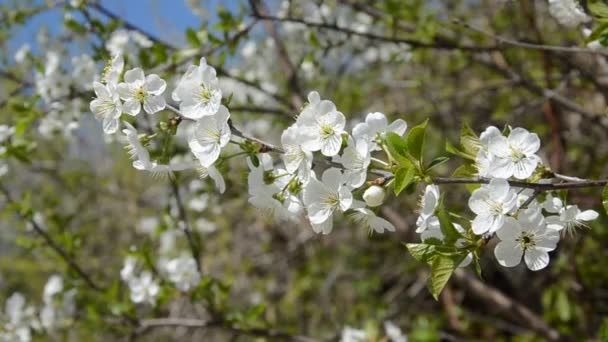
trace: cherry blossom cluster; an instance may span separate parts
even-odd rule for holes
[[[471,233],[478,236],[491,236],[495,234],[500,240],[494,251],[497,260],[502,266],[513,267],[521,263],[522,255],[528,268],[535,271],[545,268],[549,262],[549,252],[555,249],[559,240],[561,231],[573,229],[597,218],[599,214],[592,210],[581,211],[576,205],[565,205],[561,199],[547,193],[544,201],[538,201],[533,190],[509,186],[508,178],[529,179],[543,160],[536,154],[540,146],[540,141],[537,135],[522,128],[513,128],[506,136],[494,126],[490,126],[480,135],[478,151],[475,161],[479,176],[490,178],[489,183],[474,190],[468,202],[469,207],[476,216],[470,223]],[[423,241],[431,238],[444,239],[439,219],[435,215],[440,199],[439,187],[435,185],[428,185],[422,198],[420,212],[417,222],[417,230]],[[457,247],[466,247],[466,242],[461,239],[456,242]],[[457,231],[464,233],[462,226],[455,224]]]
[[[385,115],[379,112],[369,113],[364,120],[347,130],[346,116],[330,101],[323,99],[314,91],[308,94],[307,101],[293,123],[282,132],[280,148],[246,136],[232,124],[215,69],[202,57],[197,65],[190,65],[171,91],[171,99],[176,105],[168,104],[165,98],[166,82],[155,74],[146,75],[139,67],[124,72],[124,59],[117,54],[106,66],[101,82],[94,82],[96,97],[90,104],[91,110],[102,123],[105,134],[117,133],[122,124],[123,137],[136,169],[161,174],[197,169],[203,178],[209,176],[221,194],[227,189],[224,179],[216,164],[232,156],[247,155],[249,203],[279,221],[299,222],[305,216],[315,233],[328,234],[332,231],[335,214],[342,214],[374,232],[395,231],[394,225],[377,214],[392,181],[368,179],[372,174],[381,175],[395,171],[393,157],[387,144],[387,134],[400,137],[406,133],[407,125],[401,118],[389,124]],[[507,127],[503,132],[491,125],[476,140],[474,163],[477,176],[488,181],[472,192],[468,202],[474,218],[451,224],[460,238],[453,241],[454,247],[468,251],[459,266],[463,268],[472,262],[477,241],[496,235],[500,241],[494,251],[498,262],[507,268],[519,264],[522,258],[532,271],[546,267],[549,261],[548,253],[557,247],[560,230],[569,230],[599,216],[591,210],[581,212],[576,205],[566,205],[560,198],[549,193],[540,198],[532,189],[511,187],[509,180],[528,180],[545,167],[539,155],[540,139],[525,129]],[[186,127],[189,156],[175,156],[167,163],[153,160],[147,147],[158,133],[142,134],[130,123],[122,120],[122,113],[137,117],[142,111],[152,116],[166,108],[179,115],[173,122],[177,125]],[[421,199],[416,232],[421,234],[421,241],[446,241],[443,224],[437,214],[443,200],[438,185],[428,184]],[[128,284],[133,302],[154,304],[160,290],[158,281],[150,270],[137,271],[136,259],[126,258],[121,277]],[[200,278],[194,258],[179,256],[170,260],[161,257],[160,270],[180,291],[188,291]],[[221,156],[229,142],[239,146],[243,152],[228,156]],[[432,179],[422,177],[418,180],[432,183]]]
[[[77,293],[75,288],[66,290],[61,276],[57,275],[52,275],[48,280],[44,288],[42,297],[43,305],[39,311],[32,305],[27,305],[25,297],[20,292],[15,292],[6,300],[5,305],[4,312],[0,312],[0,341],[15,341],[24,342],[31,341],[33,333],[45,333],[51,336],[57,331],[61,329],[68,328],[73,322],[76,309],[75,304],[75,298]]]

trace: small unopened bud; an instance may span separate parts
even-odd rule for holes
[[[270,170],[266,170],[268,171],[264,171],[263,176],[263,180],[266,185],[270,185],[273,184],[276,178],[272,171]]]
[[[371,207],[376,207],[382,204],[385,196],[385,189],[379,186],[373,185],[366,190],[363,195],[363,198],[366,204]]]
[[[285,197],[283,193],[282,192],[278,192],[272,195],[273,198],[282,203],[284,203],[285,199]]]

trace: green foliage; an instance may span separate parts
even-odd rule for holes
[[[409,186],[415,181],[416,171],[412,166],[408,168],[401,168],[397,170],[395,174],[394,187],[394,192],[397,197],[404,189],[405,189]]]
[[[429,290],[435,299],[437,300],[441,292],[447,283],[454,271],[464,259],[469,251],[457,248],[453,245],[449,245],[437,239],[428,239],[423,243],[408,243],[406,246],[411,255],[418,261],[426,263],[431,266],[431,275],[428,284]]]
[[[407,149],[412,158],[420,164],[422,164],[425,137],[426,133],[426,128],[428,123],[428,119],[422,123],[412,128],[407,136]]]

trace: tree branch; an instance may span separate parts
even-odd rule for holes
[[[253,13],[254,18],[266,21],[273,21],[295,23],[302,24],[309,27],[334,31],[343,33],[350,36],[357,36],[373,40],[401,44],[406,44],[414,48],[448,50],[459,50],[477,52],[485,52],[499,50],[501,47],[493,46],[479,46],[460,44],[438,38],[433,42],[424,42],[412,39],[383,36],[366,32],[361,32],[348,28],[339,26],[335,24],[327,23],[313,22],[298,18],[288,17],[280,17],[265,15],[258,13]]]
[[[210,328],[217,328],[226,330],[237,334],[250,336],[270,338],[274,341],[277,340],[299,342],[314,342],[319,340],[310,337],[299,335],[294,335],[281,331],[273,329],[257,328],[242,328],[235,326],[228,322],[221,320],[205,320],[186,318],[178,318],[171,317],[167,318],[161,318],[141,320],[138,327],[136,334],[142,334],[151,329],[165,327],[176,327],[197,328],[201,329]]]
[[[558,341],[563,339],[559,332],[551,327],[540,317],[525,306],[508,297],[497,289],[485,284],[462,269],[457,269],[454,273],[454,277],[455,281],[465,288],[476,297],[490,305],[490,307],[494,308],[499,311],[515,315],[520,321],[528,326],[528,328],[538,333],[548,340],[553,341]]]

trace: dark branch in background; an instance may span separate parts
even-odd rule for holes
[[[531,43],[519,41],[496,35],[473,26],[465,22],[455,19],[454,23],[462,26],[472,31],[494,39],[500,47],[508,48],[509,46],[521,48],[556,52],[573,53],[580,53],[600,55],[608,57],[608,52],[588,48],[578,47],[569,47],[549,45]],[[506,46],[501,46],[501,44],[508,45]]]
[[[267,21],[285,22],[302,24],[309,27],[334,31],[343,33],[349,36],[357,36],[373,40],[401,44],[407,44],[413,48],[447,50],[458,50],[480,52],[494,51],[501,48],[494,46],[479,46],[460,44],[438,38],[433,42],[425,42],[413,39],[384,36],[366,32],[361,32],[357,31],[330,23],[323,23],[313,22],[298,18],[286,17],[285,18],[254,13],[253,16],[257,19]]]
[[[103,288],[96,284],[92,279],[66,251],[31,217],[18,213],[21,219],[30,223],[36,233],[42,237],[49,247],[57,253],[66,263],[69,267],[79,275],[90,288],[96,291],[103,291]],[[4,195],[9,203],[17,203],[10,194],[10,192],[0,183],[0,190]]]
[[[522,85],[531,92],[544,97],[552,99],[563,108],[579,113],[588,118],[592,122],[596,124],[602,124],[602,117],[605,116],[601,113],[595,113],[583,107],[558,93],[554,90],[544,88],[538,85],[534,82],[526,78],[522,75],[516,72],[501,62],[491,61],[486,58],[475,58],[474,60],[478,63],[502,75],[507,78],[514,80],[518,84]]]
[[[138,31],[149,39],[164,46],[173,50],[177,50],[179,48],[170,43],[165,41],[135,25],[125,20],[121,17],[103,6],[99,1],[90,1],[86,3],[92,8],[112,19],[121,22],[124,27],[128,29]]]
[[[454,273],[453,279],[459,284],[476,297],[487,303],[489,307],[509,315],[515,316],[521,323],[526,325],[532,330],[541,335],[548,340],[553,341],[558,341],[563,339],[559,332],[551,327],[540,317],[525,306],[508,297],[498,290],[490,286],[485,284],[465,271],[458,268]]]
[[[269,21],[264,21],[264,25],[268,33],[274,41],[281,66],[288,77],[288,87],[290,88],[292,95],[291,100],[293,108],[297,109],[301,108],[304,103],[304,99],[298,78],[298,70],[291,60],[284,44],[276,29],[274,23]],[[255,19],[267,17],[268,11],[262,0],[249,0],[250,5]]]
[[[178,318],[170,317],[168,318],[161,318],[142,320],[136,334],[143,334],[150,330],[155,328],[172,327],[179,327],[203,329],[214,328],[225,330],[236,334],[255,337],[269,338],[273,341],[314,342],[319,341],[311,337],[299,335],[294,335],[281,331],[273,329],[255,328],[241,328],[223,320],[205,320],[186,318]]]
[[[203,271],[200,261],[200,251],[198,242],[196,241],[190,226],[186,211],[180,194],[179,188],[179,184],[175,178],[171,178],[170,181],[172,191],[175,198],[180,218],[183,224],[183,230],[186,237],[193,257],[197,265],[197,269],[201,272]]]

